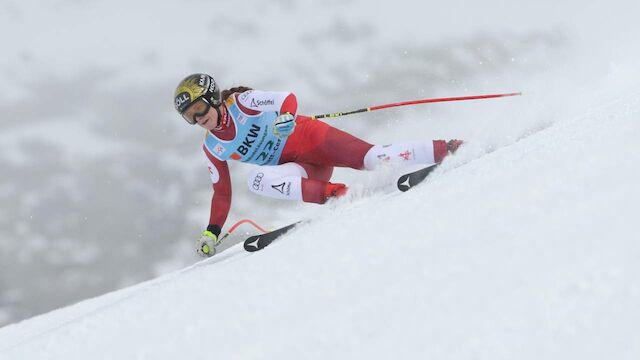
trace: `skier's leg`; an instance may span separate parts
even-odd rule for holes
[[[303,201],[322,204],[332,197],[339,197],[346,194],[346,185],[339,183],[331,183],[329,181],[333,172],[333,166],[309,164],[307,163],[299,163],[304,169],[308,175],[307,177],[302,179],[302,191]]]
[[[294,163],[288,163],[275,166],[261,166],[256,168],[250,172],[247,178],[247,184],[251,192],[259,195],[278,199],[295,200],[302,200],[302,179],[307,177],[307,174],[303,167]]]
[[[422,164],[428,165],[441,162],[448,152],[453,152],[461,142],[456,140],[449,141],[439,140],[420,142],[411,142],[382,146],[370,144],[352,135],[320,121],[298,116],[296,130],[289,139],[283,151],[280,163],[294,162],[304,166],[308,173],[307,179],[302,179],[303,199],[308,202],[324,203],[328,197],[340,196],[346,193],[346,185],[328,182],[334,166],[371,170],[382,163],[390,161],[395,161]],[[330,169],[325,176],[316,176],[311,174],[313,167],[320,169]]]
[[[307,175],[306,178],[311,179],[322,181],[329,181],[333,173],[333,166],[319,165],[304,163],[301,162],[296,164],[300,165],[303,168]]]
[[[420,141],[402,142],[386,145],[376,145],[369,150],[365,156],[364,161],[364,166],[366,170],[371,170],[384,163],[402,163],[410,165],[413,164],[420,164],[429,165],[439,163],[443,160],[450,150],[455,152],[455,149],[451,149],[445,140],[435,140],[431,141]],[[456,141],[455,148],[459,145]],[[453,144],[453,140],[449,143]]]
[[[276,166],[264,166],[258,167],[249,173],[247,180],[247,184],[251,192],[260,195],[278,199],[295,200],[322,204],[330,197],[343,195],[345,190],[341,192],[340,190],[346,187],[342,184],[333,184],[328,182],[334,168],[324,166],[305,164],[287,163]]]
[[[362,169],[364,156],[373,145],[366,142],[352,135],[338,129],[334,128],[323,122],[318,120],[313,120],[303,116],[298,116],[296,123],[296,130],[288,140],[283,151],[281,159],[281,163],[290,162],[323,166],[336,167],[350,167],[356,169]]]
[[[350,134],[317,120],[304,122],[300,130],[304,131],[304,135],[300,136],[300,140],[291,138],[285,147],[283,154],[285,161],[294,161],[298,163],[335,167],[348,167],[356,169],[364,169],[364,155],[371,149],[372,145]]]
[[[455,151],[462,141],[452,139],[448,142],[444,140],[400,142],[388,145],[372,145],[350,134],[331,127],[326,133],[325,142],[312,151],[300,157],[303,161],[314,161],[334,166],[371,170],[383,163],[403,163],[408,165],[417,164],[430,165],[442,162],[446,155]]]
[[[448,142],[444,140],[402,142],[389,145],[373,145],[350,134],[317,120],[300,120],[293,138],[288,141],[283,153],[284,161],[294,161],[301,164],[313,164],[327,166],[350,167],[350,168],[371,170],[383,163],[398,163],[431,165],[442,162],[443,158],[450,152],[454,152],[462,142],[457,140],[452,140]]]

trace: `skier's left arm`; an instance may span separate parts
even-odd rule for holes
[[[196,243],[196,250],[199,255],[206,257],[213,256],[216,252],[215,247],[219,245],[220,241],[219,235],[228,215],[231,204],[231,185],[229,169],[227,162],[218,159],[203,146],[207,159],[208,166],[213,186],[213,193],[211,203],[211,209],[209,223],[206,230],[202,234],[201,238]]]

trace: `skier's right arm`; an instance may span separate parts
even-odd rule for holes
[[[197,253],[203,256],[212,256],[215,252],[215,248],[218,244],[218,238],[226,220],[230,209],[232,197],[230,175],[227,162],[220,160],[215,157],[203,146],[206,155],[211,179],[213,184],[213,193],[211,203],[211,209],[209,223],[201,238],[196,245]]]

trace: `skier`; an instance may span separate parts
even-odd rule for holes
[[[439,164],[447,154],[456,151],[462,140],[440,140],[396,143],[389,145],[373,145],[325,123],[297,113],[297,100],[293,93],[254,90],[243,86],[221,91],[212,77],[207,74],[193,74],[182,80],[176,89],[174,99],[176,109],[190,125],[197,124],[207,131],[203,146],[213,186],[213,191],[209,224],[196,244],[196,252],[204,257],[215,255],[218,238],[225,222],[231,205],[231,182],[227,161],[231,159],[258,165],[248,176],[247,183],[249,190],[256,194],[273,198],[324,204],[328,199],[340,197],[346,194],[347,188],[345,184],[330,181],[334,167],[347,167],[359,170],[371,170],[384,162],[403,162],[409,164]]]

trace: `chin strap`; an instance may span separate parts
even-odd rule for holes
[[[216,108],[215,107],[217,114],[218,112],[218,117],[216,118],[216,122],[217,124],[215,128],[212,129],[215,131],[219,131],[223,129],[229,125],[229,114],[224,106],[225,105],[221,105]]]

